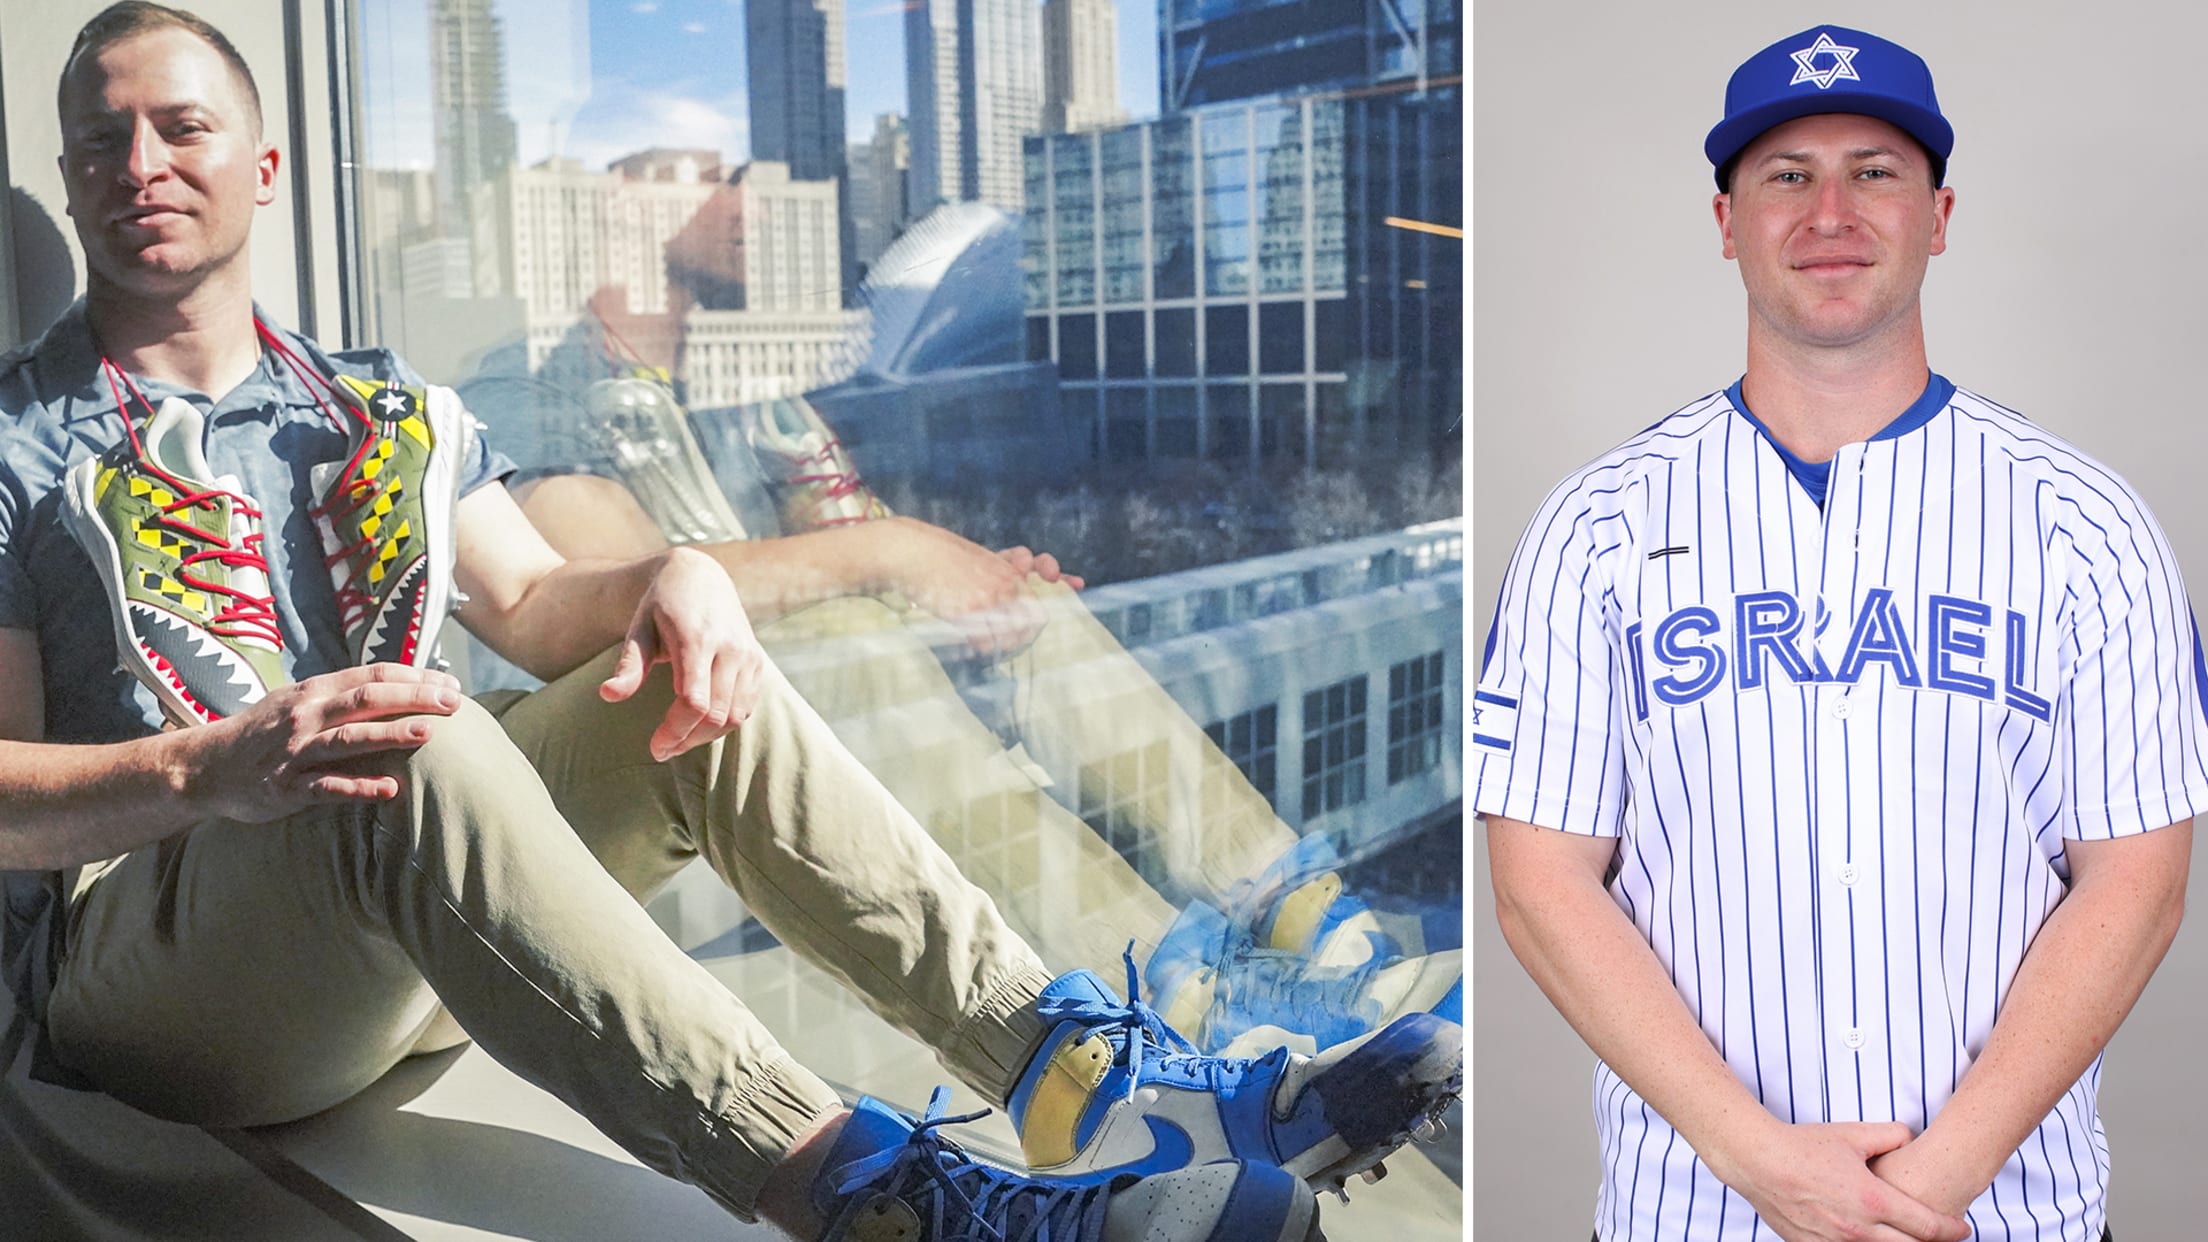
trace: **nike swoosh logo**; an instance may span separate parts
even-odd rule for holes
[[[1123,1173],[1150,1175],[1187,1167],[1195,1162],[1195,1146],[1189,1133],[1178,1124],[1146,1113],[1142,1118],[1149,1128],[1153,1142],[1152,1150],[1140,1157],[1105,1166],[1097,1166],[1078,1173],[1053,1173],[1053,1179],[1077,1185],[1099,1184]]]
[[[1150,1154],[1128,1166],[1147,1173],[1165,1172],[1186,1167],[1193,1162],[1195,1152],[1191,1137],[1182,1126],[1153,1115],[1145,1115],[1144,1120],[1153,1135],[1154,1147]]]

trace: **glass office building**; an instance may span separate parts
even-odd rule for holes
[[[1161,108],[1168,112],[1229,101],[1319,90],[1369,88],[1377,84],[1404,84],[1419,90],[1457,82],[1461,74],[1461,14],[1458,0],[1158,0]]]
[[[1024,278],[1027,356],[1057,363],[1065,417],[1093,425],[1097,450],[1105,461],[1189,459],[1258,465],[1272,460],[1316,466],[1373,445],[1439,447],[1451,443],[1461,412],[1462,243],[1414,226],[1461,218],[1459,105],[1452,94],[1417,97],[1309,96],[1218,105],[1098,132],[1033,136],[1025,144]]]

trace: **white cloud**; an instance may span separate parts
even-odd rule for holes
[[[706,33],[707,27],[701,22],[688,22],[683,24],[682,28],[687,34],[700,35]]]
[[[601,79],[590,105],[576,118],[564,154],[594,169],[602,169],[613,160],[649,147],[705,148],[719,151],[725,161],[737,164],[749,156],[748,103],[742,88],[712,98],[676,92],[695,84],[681,83],[670,89],[642,88]]]
[[[648,15],[657,12],[660,7],[656,0],[640,0],[629,7],[632,13]]]

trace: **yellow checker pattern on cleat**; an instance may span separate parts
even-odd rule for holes
[[[155,507],[165,508],[175,503],[177,498],[169,491],[139,475],[133,474],[128,478],[128,492],[131,497],[145,499]]]
[[[193,614],[204,614],[208,607],[207,597],[202,593],[192,589],[173,579],[148,571],[141,571],[141,585],[144,590],[176,603]]]
[[[174,533],[163,528],[139,526],[134,533],[136,542],[143,546],[175,559],[181,559],[187,550],[187,541]]]
[[[375,562],[369,567],[368,576],[371,583],[380,585],[389,572],[391,565],[404,552],[404,546],[412,534],[410,523],[402,520],[390,539],[379,545]]]

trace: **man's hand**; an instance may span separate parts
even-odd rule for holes
[[[654,760],[664,761],[727,735],[749,718],[756,704],[765,658],[729,576],[709,556],[688,548],[670,549],[634,612],[615,671],[599,688],[606,701],[622,702],[637,693],[652,665],[670,663],[676,697],[649,742]]]
[[[1872,1173],[1871,1160],[1904,1147],[1912,1135],[1906,1125],[1895,1123],[1778,1124],[1759,1133],[1758,1141],[1722,1170],[1712,1170],[1750,1202],[1763,1222],[1787,1242],[1963,1242],[1971,1233],[1958,1208],[1934,1207]]]
[[[317,804],[395,799],[401,791],[397,772],[410,754],[431,738],[434,718],[453,714],[462,699],[458,682],[447,673],[392,664],[376,664],[322,675],[273,690],[244,713],[175,734],[175,745],[185,753],[185,793],[205,813],[247,823],[268,823]]]
[[[1023,546],[993,552],[947,530],[914,519],[897,517],[869,525],[882,533],[881,585],[903,595],[919,608],[956,626],[967,643],[982,655],[1016,651],[1032,640],[1045,621],[1042,609],[1023,590],[1029,574],[1081,590],[1084,579],[1064,572],[1052,555],[1035,553]]]

